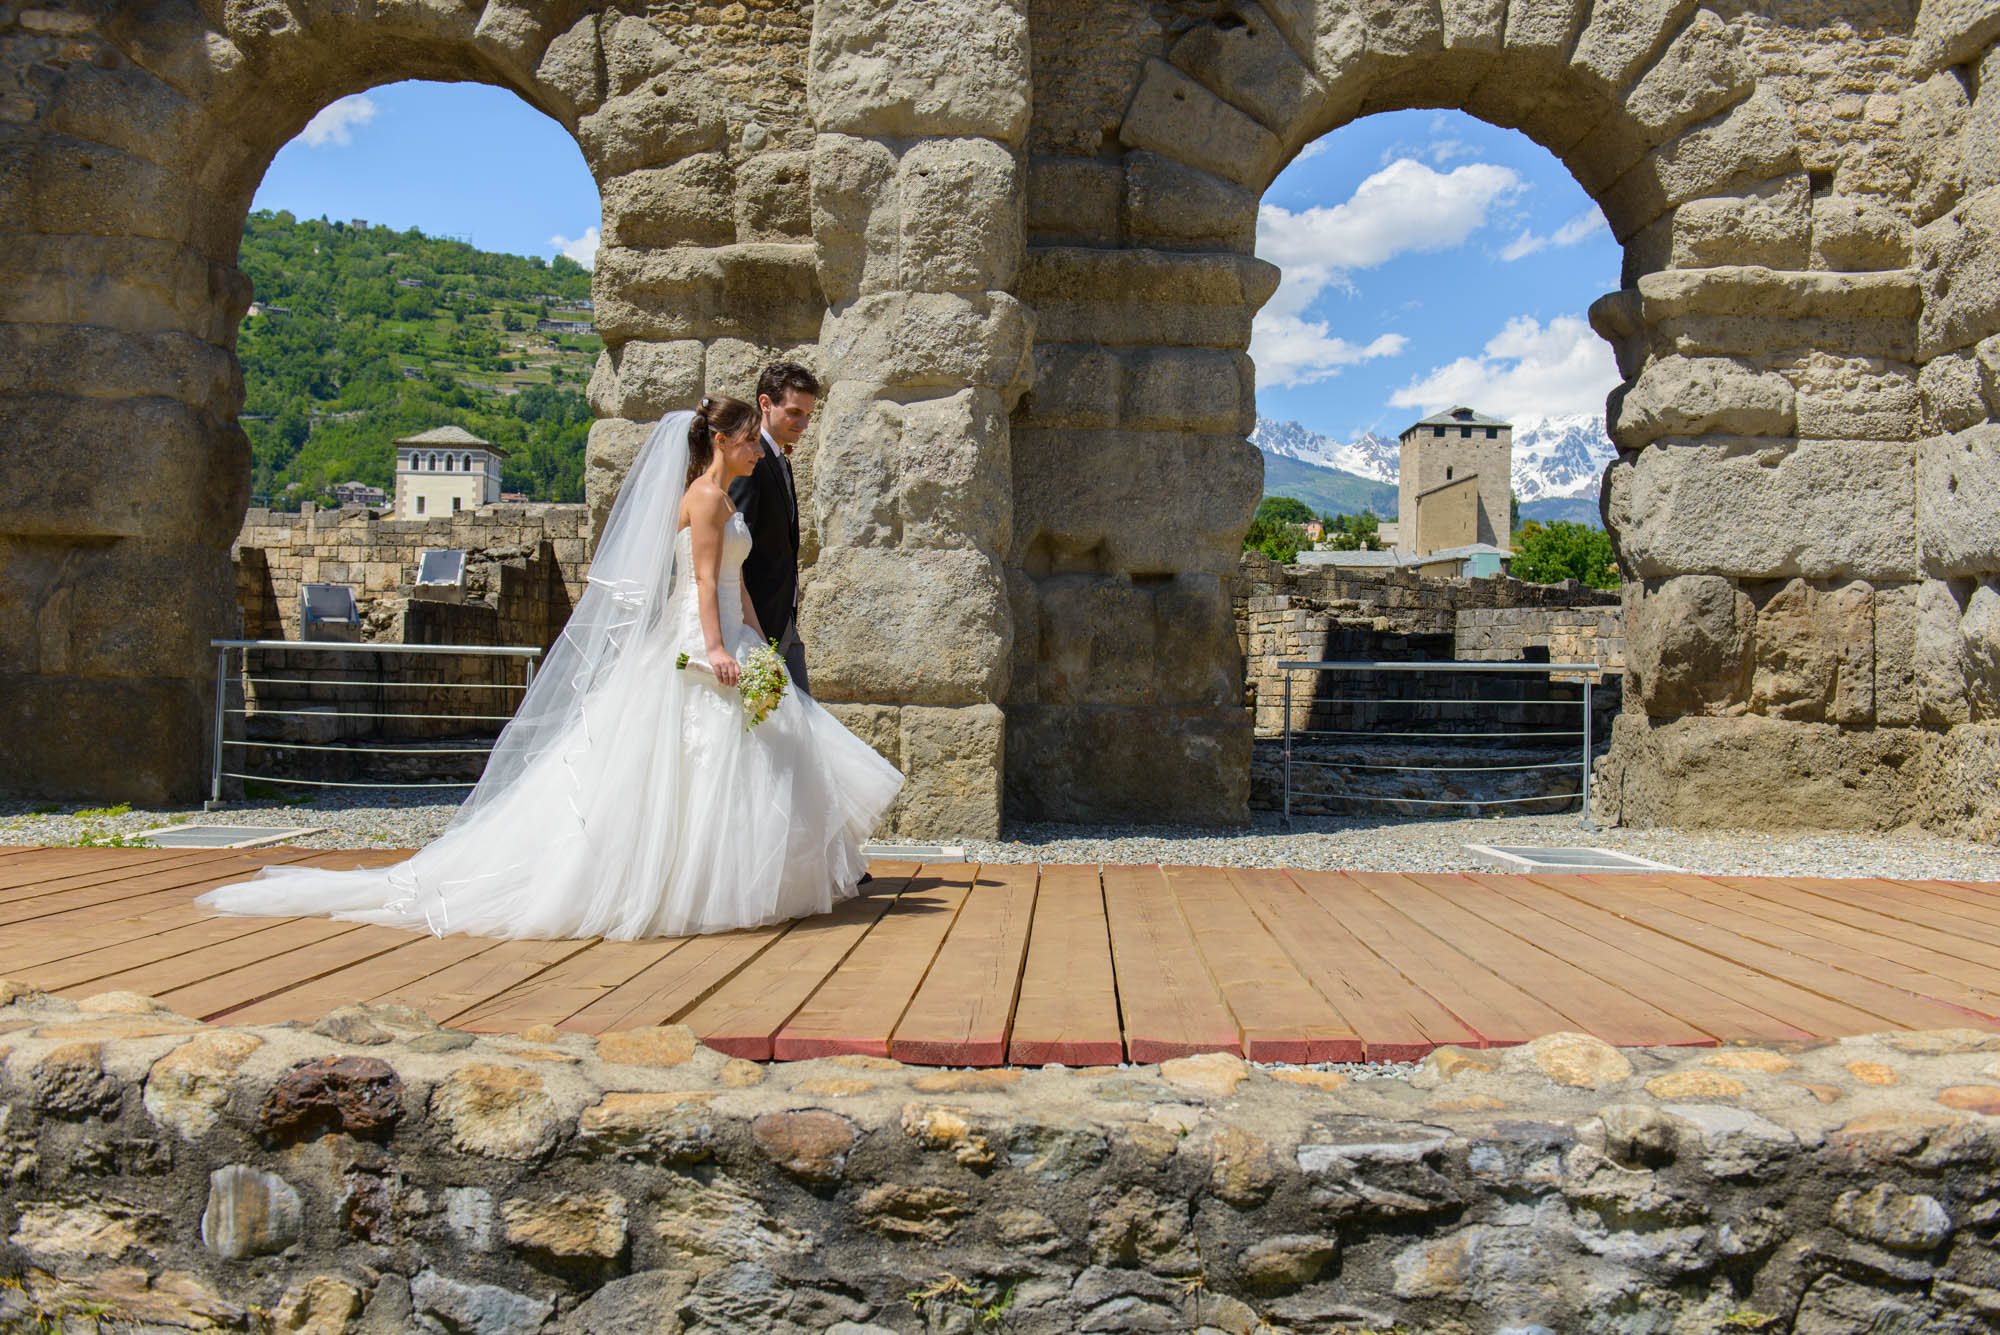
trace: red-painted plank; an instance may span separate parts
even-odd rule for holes
[[[1131,1061],[1149,1063],[1205,1052],[1242,1053],[1239,1027],[1207,971],[1200,953],[1159,868],[1106,866],[1103,871],[1103,887],[1127,1050]]]
[[[931,1065],[998,1065],[1006,1060],[1008,1030],[1022,972],[1039,871],[1034,865],[983,865],[931,969],[895,1029],[889,1054],[903,1062]]]
[[[1117,986],[1100,875],[1096,867],[1045,866],[1042,870],[1019,997],[1006,1060],[1015,1065],[1063,1064],[1073,1066],[1114,1065],[1125,1058],[1120,1026]]]

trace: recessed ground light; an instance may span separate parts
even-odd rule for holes
[[[1464,844],[1465,848],[1481,861],[1502,871],[1522,874],[1681,873],[1683,869],[1637,856],[1600,848],[1580,847],[1497,846],[1481,844]]]
[[[865,858],[928,863],[962,862],[966,859],[964,847],[907,843],[884,843],[868,842],[861,845],[860,852]]]
[[[164,848],[203,848],[234,849],[253,848],[276,844],[324,832],[325,827],[280,827],[189,824],[144,831],[141,836]]]

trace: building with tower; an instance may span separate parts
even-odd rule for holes
[[[1461,406],[1422,419],[1401,432],[1395,549],[1416,556],[1478,544],[1511,549],[1511,425]]]
[[[499,502],[501,494],[501,468],[506,452],[456,425],[440,427],[397,441],[395,512],[397,519],[423,519]]]

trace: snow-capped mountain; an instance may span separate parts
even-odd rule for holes
[[[1515,423],[1512,460],[1512,487],[1524,503],[1538,500],[1596,496],[1603,471],[1616,455],[1600,414],[1583,413],[1518,419]],[[1398,441],[1370,432],[1347,444],[1294,422],[1260,418],[1249,440],[1267,454],[1290,459],[1316,467],[1335,469],[1380,482],[1395,483],[1399,472],[1400,450]]]
[[[1259,417],[1249,441],[1267,454],[1291,459],[1317,467],[1334,469],[1379,482],[1394,482],[1397,476],[1399,463],[1398,441],[1367,432],[1351,443],[1343,444],[1328,436],[1315,432],[1295,421],[1280,421]]]
[[[1512,456],[1512,487],[1523,503],[1553,498],[1596,497],[1604,470],[1617,455],[1600,414],[1584,413],[1540,418],[1522,418],[1515,421]]]

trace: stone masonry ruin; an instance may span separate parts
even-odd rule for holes
[[[2000,79],[1993,78],[2000,9],[1978,0],[1698,7],[1693,0],[1057,0],[657,0],[635,14],[591,0],[69,0],[61,7],[0,9],[0,338],[0,763],[29,788],[149,801],[192,795],[203,768],[210,638],[233,625],[229,548],[248,498],[234,332],[251,294],[234,261],[243,214],[272,155],[333,99],[398,79],[478,80],[510,88],[574,132],[604,201],[589,496],[600,515],[649,422],[708,387],[740,388],[774,352],[808,359],[831,383],[808,467],[810,576],[802,616],[823,698],[911,775],[900,830],[975,835],[1016,817],[1240,820],[1252,739],[1227,585],[1259,483],[1249,322],[1278,279],[1252,252],[1259,194],[1308,141],[1377,110],[1451,107],[1527,134],[1567,164],[1627,248],[1622,285],[1591,312],[1620,359],[1605,510],[1626,569],[1630,688],[1603,778],[1624,821],[2000,828],[2000,427]]]

